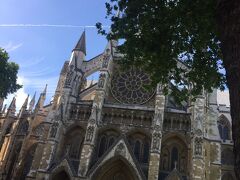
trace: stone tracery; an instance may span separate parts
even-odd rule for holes
[[[111,88],[113,96],[120,102],[124,103],[125,104],[142,104],[146,102],[153,96],[154,90],[155,89],[148,89],[145,87],[151,83],[150,79],[148,75],[142,71],[133,68],[130,70],[125,72],[119,73],[118,73],[113,77],[112,82],[112,88]]]

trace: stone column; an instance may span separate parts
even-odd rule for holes
[[[191,173],[190,173],[192,177],[190,179],[196,180],[200,180],[205,179],[205,175],[204,150],[204,138],[203,140],[204,130],[205,115],[204,112],[205,104],[205,100],[203,95],[201,95],[197,97],[195,102],[191,104],[189,110],[191,114],[191,125],[192,137],[191,141],[192,157],[191,161],[192,167]]]
[[[208,94],[208,102],[206,124],[206,132],[205,137],[207,140],[205,150],[206,148],[205,158],[206,156],[205,162],[206,176],[206,180],[217,179],[215,180],[220,180],[221,178],[221,139],[219,134],[217,122],[219,115],[217,101],[217,89],[214,89],[213,92]]]
[[[79,167],[78,174],[80,176],[85,176],[89,169],[90,162],[96,142],[96,138],[98,127],[99,122],[100,123],[101,119],[102,109],[105,97],[107,90],[107,86],[108,82],[109,82],[112,64],[112,56],[110,52],[111,52],[111,42],[109,48],[107,48],[104,55],[102,64],[102,68],[101,68],[98,82],[98,86],[96,90],[96,94],[94,99],[93,101],[92,110],[88,123],[85,138],[81,154]]]
[[[148,180],[158,180],[159,169],[160,161],[161,146],[162,134],[163,121],[164,117],[165,97],[162,90],[163,90],[163,87],[159,84],[158,83],[157,89],[155,105],[155,110],[154,119],[152,123],[153,130],[152,133],[152,139],[150,153],[149,167],[148,174]]]
[[[33,164],[31,168],[30,175],[33,175],[34,177],[34,173],[36,166],[38,166],[38,170],[37,174],[36,179],[41,179],[45,178],[48,179],[48,175],[47,171],[50,166],[55,154],[56,149],[59,142],[58,140],[60,136],[60,133],[62,129],[62,122],[60,121],[58,116],[56,116],[53,121],[48,132],[48,137],[46,141],[46,143],[39,143],[37,149],[36,148],[36,153],[41,153],[42,156],[39,165]],[[39,157],[35,156],[33,162],[33,163],[39,159],[37,158]]]
[[[62,131],[64,123],[68,120],[68,114],[70,106],[70,103],[74,101],[71,97],[72,93],[76,93],[74,92],[75,84],[75,79],[80,84],[80,77],[82,76],[81,72],[76,69],[71,63],[73,61],[71,61],[68,66],[63,68],[67,68],[67,72],[62,73],[59,79],[59,83],[55,93],[57,99],[54,99],[54,103],[50,112],[47,117],[45,121],[46,122],[50,123],[50,129],[48,132],[48,137],[46,142],[44,145],[42,144],[37,148],[36,152],[40,151],[44,151],[42,153],[42,157],[37,174],[37,179],[45,178],[49,178],[48,177],[47,171],[54,157],[57,146],[59,142],[61,131]],[[59,90],[62,93],[58,93]],[[34,157],[34,161],[36,158],[38,157]],[[76,97],[75,99],[76,102]]]

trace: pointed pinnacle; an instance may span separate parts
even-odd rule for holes
[[[41,93],[44,95],[46,95],[47,90],[47,86],[49,85],[46,84],[43,92]]]
[[[86,56],[86,40],[85,29],[81,36],[78,42],[73,50],[74,51],[80,51],[84,53]]]
[[[28,98],[26,98],[24,103],[22,107],[23,108],[27,108],[29,96],[29,93],[27,97]]]
[[[34,95],[31,100],[30,103],[35,102],[36,94],[36,90],[34,94]]]
[[[8,109],[15,109],[16,107],[16,97],[14,96],[10,104]]]
[[[29,111],[32,111],[35,104],[35,101],[36,93],[35,91],[34,95],[31,100],[29,104]]]

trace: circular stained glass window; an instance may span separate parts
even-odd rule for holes
[[[152,97],[154,93],[154,89],[146,89],[146,85],[150,85],[150,79],[148,75],[142,71],[141,70],[132,68],[131,70],[124,72],[120,72],[115,74],[113,77],[111,84],[111,90],[113,95],[115,99],[122,103],[129,104],[142,104],[146,102]]]

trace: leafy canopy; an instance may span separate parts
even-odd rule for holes
[[[119,45],[119,52],[125,55],[122,61],[123,65],[129,66],[130,65],[139,66],[151,74],[154,86],[159,82],[165,85],[165,91],[167,94],[167,85],[171,82],[175,87],[170,92],[181,101],[190,96],[194,97],[202,92],[202,88],[211,93],[213,88],[217,88],[224,89],[225,81],[225,76],[222,69],[222,63],[221,59],[222,55],[220,49],[220,42],[217,36],[216,24],[214,14],[215,0],[146,0],[111,0],[106,3],[107,12],[105,17],[111,19],[111,31],[107,33],[100,22],[96,24],[99,33],[105,35],[109,39],[124,39],[123,44]]]
[[[17,84],[17,75],[19,67],[16,63],[12,62],[8,62],[9,57],[7,52],[4,50],[0,48],[0,98],[6,98],[9,93],[13,93],[15,92],[22,87],[21,85]]]

